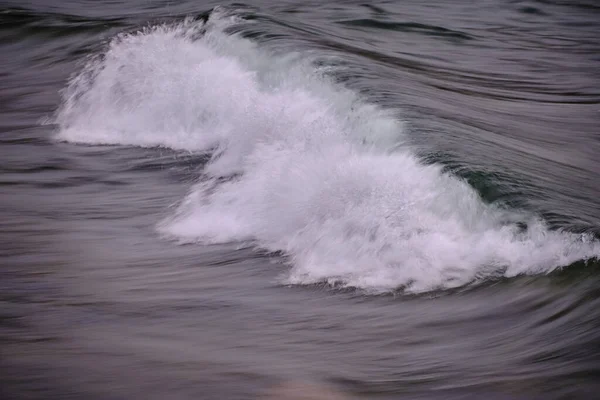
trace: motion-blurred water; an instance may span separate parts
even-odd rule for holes
[[[0,3],[0,186],[0,277],[0,393],[4,398],[191,399],[293,398],[295,391],[317,396],[394,399],[592,399],[600,386],[600,300],[598,264],[600,253],[599,151],[600,93],[600,7],[594,2],[529,1],[474,2],[301,2],[81,1]]]

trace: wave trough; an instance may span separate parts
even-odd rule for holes
[[[266,250],[284,252],[291,266],[285,277],[286,283],[307,284],[322,282],[380,292],[401,288],[410,293],[453,287],[492,277],[547,273],[571,263],[600,255],[600,245],[590,236],[548,229],[541,218],[483,203],[475,190],[459,178],[442,172],[441,166],[422,164],[405,143],[402,124],[393,114],[362,101],[357,94],[331,82],[301,54],[273,55],[257,47],[253,42],[223,31],[230,19],[213,14],[208,24],[190,20],[174,26],[163,25],[113,39],[103,56],[92,59],[64,92],[64,102],[57,115],[60,139],[78,143],[168,147],[176,150],[213,153],[202,175],[175,215],[159,224],[160,231],[181,241],[207,244],[247,240]]]

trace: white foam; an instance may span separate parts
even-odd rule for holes
[[[586,236],[549,230],[541,220],[484,204],[472,188],[457,178],[443,173],[438,166],[424,166],[403,143],[402,124],[387,112],[362,102],[355,93],[331,83],[297,54],[276,57],[258,49],[252,42],[222,33],[219,28],[188,21],[180,25],[159,27],[114,39],[102,60],[93,60],[65,91],[65,102],[58,115],[60,139],[95,144],[122,144],[142,146],[163,146],[186,151],[213,151],[213,158],[204,170],[204,177],[183,202],[176,215],[160,224],[161,231],[181,240],[211,243],[251,240],[264,249],[286,252],[292,265],[284,280],[303,285],[322,281],[380,291],[391,290],[401,286],[412,292],[457,286],[491,276],[542,273],[600,254],[600,245]],[[520,229],[515,221],[527,222],[527,230]],[[216,178],[238,174],[224,183]],[[198,30],[207,28],[207,33],[199,38]]]

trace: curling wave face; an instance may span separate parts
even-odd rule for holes
[[[362,101],[358,94],[331,82],[304,54],[273,55],[240,36],[224,34],[224,27],[236,21],[214,13],[208,23],[189,20],[174,26],[163,25],[114,38],[103,55],[92,58],[64,92],[64,102],[56,117],[60,140],[83,143],[166,147],[187,152],[209,152],[213,155],[198,182],[173,216],[159,224],[160,232],[184,242],[214,243],[249,241],[264,249],[283,252],[291,265],[283,279],[286,283],[307,284],[322,282],[379,292],[402,288],[409,293],[448,288],[495,277],[547,273],[577,261],[599,256],[600,245],[589,236],[549,229],[540,218],[484,203],[472,187],[434,165],[423,165],[406,144],[402,123],[393,114]]]

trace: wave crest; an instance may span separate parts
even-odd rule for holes
[[[213,153],[200,183],[195,186],[175,215],[159,225],[161,231],[180,240],[210,243],[250,240],[265,249],[285,252],[292,266],[285,281],[298,284],[326,282],[376,291],[394,290],[400,286],[411,293],[458,286],[487,277],[542,273],[600,254],[600,246],[588,236],[549,230],[541,219],[485,204],[470,186],[435,165],[424,166],[404,143],[401,122],[388,112],[363,102],[356,93],[331,83],[303,54],[272,55],[247,40],[223,33],[224,18],[212,17],[208,23],[190,21],[174,26],[162,26],[115,38],[101,58],[94,59],[69,85],[57,117],[60,139],[76,142],[144,146],[162,146],[180,150]]]

